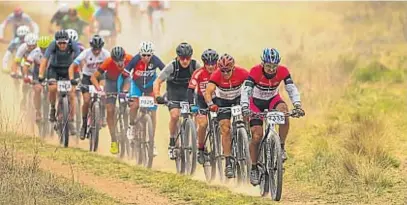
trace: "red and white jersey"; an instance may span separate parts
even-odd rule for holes
[[[200,68],[194,71],[194,73],[193,73],[190,81],[189,82],[188,88],[190,88],[196,90],[197,94],[200,96],[204,96],[207,84],[208,84],[211,74],[212,73],[209,73],[207,69],[203,67]]]
[[[283,66],[279,65],[277,68],[276,74],[273,78],[269,79],[266,78],[263,72],[264,72],[262,67],[260,64],[255,66],[250,70],[249,77],[254,83],[255,85],[253,89],[253,92],[252,97],[256,99],[267,100],[271,99],[272,98],[278,94],[279,92],[278,88],[281,82],[291,76],[287,68]]]
[[[225,79],[222,74],[219,68],[211,75],[209,82],[213,83],[217,85],[215,92],[216,98],[227,100],[234,100],[241,96],[241,89],[243,82],[247,79],[249,74],[247,70],[243,68],[236,66],[235,67],[230,78],[229,79]]]

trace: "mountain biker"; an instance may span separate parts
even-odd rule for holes
[[[108,41],[108,45],[116,45],[116,38],[117,34],[121,32],[121,23],[116,11],[108,6],[109,1],[99,1],[99,4],[100,8],[96,10],[92,19],[93,32],[98,33],[103,30],[106,30],[112,32],[107,40]]]
[[[91,2],[88,0],[82,0],[79,5],[76,6],[76,9],[80,18],[89,24],[91,21],[93,15],[95,11],[95,7],[92,2]]]
[[[82,43],[78,42],[79,38],[78,33],[73,29],[66,29],[65,31],[67,32],[69,37],[71,41],[73,41],[77,42],[79,49],[80,47],[80,52],[82,52],[85,48],[85,47]]]
[[[51,34],[55,33],[54,32],[53,27],[54,23],[57,27],[60,27],[62,19],[67,15],[68,15],[69,8],[68,4],[64,3],[61,3],[58,8],[57,12],[55,13],[54,14],[51,19],[48,28],[48,32]]]
[[[39,72],[39,81],[40,83],[44,81],[44,73],[48,66],[49,97],[50,105],[51,106],[49,118],[51,122],[56,122],[56,108],[55,108],[57,93],[57,80],[62,79],[69,80],[68,69],[70,65],[73,61],[80,53],[79,47],[76,42],[70,40],[68,34],[65,30],[61,30],[56,32],[53,40],[48,47],[41,61]],[[69,126],[70,134],[73,135],[77,133],[74,126],[73,121],[75,106],[75,99],[74,101],[75,93],[73,88],[70,94],[70,108],[71,112],[69,118]]]
[[[206,49],[203,53],[201,57],[202,61],[205,65],[201,68],[195,70],[189,83],[188,90],[188,99],[190,104],[196,104],[192,106],[191,110],[206,109],[208,108],[204,98],[205,89],[211,75],[217,68],[216,64],[219,58],[219,54],[215,50],[211,49]],[[205,138],[208,122],[206,113],[200,113],[196,116],[196,120],[198,125],[197,135],[198,133],[198,163],[204,164],[205,160]],[[194,95],[195,91],[197,94],[197,98],[194,103]]]
[[[155,11],[159,11],[168,10],[169,6],[169,1],[167,0],[161,1],[163,0],[159,1],[153,0],[155,1],[149,1],[145,2],[149,4],[147,4],[147,12],[149,23],[151,33],[153,29],[152,27],[153,25],[153,12]],[[160,24],[162,28],[163,32],[164,30],[164,19],[162,15],[160,18]],[[143,13],[146,11],[143,9],[141,9],[141,12]]]
[[[123,78],[121,74],[124,70],[124,69],[132,59],[131,55],[126,53],[122,47],[114,47],[111,51],[111,57],[107,58],[98,68],[97,72],[94,72],[91,78],[91,83],[95,86],[97,90],[101,90],[98,80],[102,75],[105,75],[106,79],[104,90],[107,95],[106,103],[107,117],[107,122],[111,138],[111,145],[110,152],[113,154],[117,154],[119,151],[116,133],[115,120],[116,99],[116,95],[108,95],[115,93],[128,93],[128,89],[120,89],[123,84]]]
[[[63,19],[61,20],[60,24],[60,28],[63,29],[71,29],[75,30],[78,34],[78,39],[81,39],[82,34],[84,34],[87,36],[89,35],[89,31],[88,33],[89,28],[88,23],[87,23],[78,17],[78,15],[76,9],[72,8],[71,7],[68,11],[68,15],[65,15]]]
[[[17,49],[20,45],[24,43],[24,38],[30,31],[29,27],[25,25],[23,25],[18,27],[16,33],[17,37],[14,38],[10,43],[4,56],[3,57],[3,71],[5,71],[6,70],[8,66],[8,62],[9,58]]]
[[[41,61],[41,59],[45,53],[45,51],[53,39],[49,36],[42,36],[37,40],[38,47],[31,51],[28,56],[24,66],[24,76],[25,74],[24,82],[27,83],[31,83],[31,79],[29,78],[28,77],[28,69],[33,65],[34,65],[33,74],[33,79],[32,83],[34,84],[34,99],[33,99],[36,111],[36,120],[37,122],[41,120],[42,119],[41,110],[41,98],[42,86],[43,85],[39,84],[38,78],[39,72],[39,68]]]
[[[276,109],[281,112],[288,112],[288,106],[282,99],[279,93],[278,88],[281,82],[284,81],[286,90],[295,109],[293,110],[294,116],[300,117],[306,115],[301,105],[300,94],[292,79],[290,73],[286,67],[279,64],[281,59],[279,52],[274,48],[265,48],[261,57],[261,64],[256,65],[250,70],[249,77],[245,80],[242,91],[241,104],[243,113],[256,112],[261,112],[267,109]],[[252,162],[252,167],[250,177],[251,184],[255,186],[259,184],[259,171],[256,163],[257,161],[258,147],[263,136],[263,123],[262,119],[255,118],[251,118],[250,123],[252,138],[249,149]],[[285,124],[279,126],[279,133],[281,140],[281,147],[283,151],[282,157],[284,162],[287,158],[285,148],[285,143],[289,128],[289,124],[288,117],[285,118]]]
[[[168,101],[187,101],[187,96],[188,84],[190,79],[192,75],[195,70],[201,67],[196,60],[191,58],[193,53],[193,50],[190,44],[184,42],[179,44],[176,49],[177,57],[167,65],[165,67],[159,75],[157,79],[155,80],[153,88],[157,103],[160,104],[164,104],[165,100],[160,94],[161,84],[165,81],[167,81],[167,85]],[[170,125],[169,123],[170,139],[168,152],[170,159],[174,160],[176,157],[174,153],[176,132],[181,108],[179,103],[172,103],[169,105],[170,117]]]
[[[240,92],[243,82],[248,78],[248,71],[242,67],[236,66],[234,58],[228,54],[224,54],[219,59],[217,64],[218,68],[211,76],[205,92],[205,99],[210,111],[217,112],[219,108],[232,106],[240,103]],[[220,130],[222,141],[223,152],[226,158],[225,173],[226,178],[233,178],[234,174],[232,166],[231,149],[231,135],[230,131],[231,127],[231,121],[230,123],[231,114],[230,110],[224,112],[218,113],[217,119],[219,120]],[[216,97],[212,100],[214,93]]]
[[[21,7],[18,7],[14,9],[13,13],[9,14],[7,17],[0,26],[0,42],[4,42],[4,31],[8,24],[12,24],[14,28],[13,29],[13,38],[17,37],[16,32],[17,28],[22,25],[26,25],[31,27],[31,29],[34,33],[38,35],[39,31],[39,28],[37,23],[32,20],[30,16],[24,13]]]
[[[106,59],[110,56],[110,52],[103,48],[104,44],[103,38],[98,35],[94,35],[90,41],[90,48],[86,49],[77,57],[75,59],[69,68],[69,78],[72,84],[76,86],[78,83],[78,79],[76,79],[74,73],[79,73],[79,67],[83,62],[82,74],[83,72],[81,83],[82,87],[81,88],[83,98],[82,113],[82,124],[80,136],[81,141],[85,139],[87,124],[87,118],[90,102],[89,85],[92,85],[90,79],[92,75]]]
[[[17,77],[18,69],[20,66],[22,62],[22,60],[25,60],[28,55],[31,51],[37,47],[37,43],[38,37],[37,35],[33,33],[28,33],[24,38],[24,43],[19,46],[16,53],[14,63],[13,61],[11,75],[13,78]]]
[[[153,83],[157,76],[156,71],[157,67],[158,69],[163,70],[165,66],[164,64],[158,56],[154,55],[153,43],[149,42],[141,42],[139,49],[139,53],[135,55],[128,65],[126,67],[124,73],[123,72],[124,77],[128,77],[131,71],[133,71],[132,79],[126,78],[127,83],[125,87],[128,91],[128,87],[130,86],[130,98],[134,98],[132,102],[130,102],[130,121],[127,136],[130,140],[134,138],[134,121],[136,118],[139,105],[138,97],[145,95],[154,97],[153,88]],[[151,115],[154,131],[155,133],[156,123],[156,110],[153,110]],[[157,152],[155,148],[155,156]]]

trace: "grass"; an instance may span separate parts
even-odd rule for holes
[[[15,150],[12,144],[4,143],[0,150],[0,189],[2,190],[0,193],[0,204],[20,205],[25,204],[42,204],[46,205],[61,204],[103,204],[107,205],[114,204],[122,204],[107,196],[103,195],[70,180],[52,174],[44,171],[39,168],[40,159],[35,153],[31,159],[21,159],[16,157]]]

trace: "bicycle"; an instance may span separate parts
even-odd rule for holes
[[[42,84],[43,89],[42,90],[41,102],[42,120],[38,122],[37,123],[39,130],[40,135],[43,139],[44,138],[47,136],[53,136],[54,132],[54,129],[51,128],[54,126],[50,126],[50,122],[49,124],[46,119],[48,119],[49,115],[49,110],[48,91],[48,87],[46,79]]]
[[[271,198],[275,201],[280,201],[282,193],[283,171],[282,151],[280,138],[278,133],[276,132],[275,127],[277,125],[285,124],[285,117],[289,117],[293,116],[292,112],[286,113],[281,112],[273,109],[274,110],[265,110],[264,112],[256,113],[252,113],[252,116],[266,118],[265,123],[266,123],[264,136],[260,144],[258,152],[258,157],[257,164],[260,174],[260,194],[265,197],[271,189]]]
[[[194,174],[196,168],[197,158],[197,132],[195,124],[191,118],[190,106],[188,102],[184,101],[167,101],[164,105],[169,106],[172,104],[179,104],[181,108],[181,114],[178,126],[178,132],[175,139],[176,143],[175,147],[173,151],[176,157],[175,160],[177,173],[190,175]]]
[[[130,146],[132,150],[132,155],[135,156],[138,165],[142,165],[147,168],[151,168],[154,156],[154,129],[152,120],[151,116],[151,112],[157,107],[154,102],[154,98],[150,96],[138,96],[139,102],[139,108],[138,115],[134,121],[134,125],[133,127],[135,135],[133,139],[130,142]]]
[[[80,131],[82,124],[81,126],[82,116],[82,110],[81,112],[82,104],[81,86],[80,82],[76,87],[75,94],[76,106],[75,113],[76,131],[76,136],[79,142],[80,134],[81,133]]]
[[[57,123],[55,123],[54,128],[57,132],[59,136],[60,140],[60,144],[64,146],[64,147],[68,147],[69,143],[69,127],[68,125],[70,112],[69,93],[72,87],[71,82],[68,80],[61,78],[59,78],[57,82],[58,99],[57,114]]]
[[[116,118],[115,123],[116,131],[116,135],[118,139],[119,151],[119,157],[123,159],[126,154],[129,158],[130,156],[130,145],[126,135],[129,121],[129,115],[128,104],[126,96],[122,94],[120,94],[116,97],[118,97],[119,101],[119,106],[116,107]],[[114,93],[109,93],[111,94],[107,94],[107,98],[111,97],[111,95],[112,95],[116,96],[118,94]]]
[[[108,30],[100,30],[98,33],[98,35],[102,37],[105,40],[106,44],[106,48],[110,50],[112,48],[115,36],[113,36],[112,31]]]
[[[102,126],[103,122],[102,116],[102,112],[104,112],[105,111],[101,109],[101,98],[104,94],[103,92],[97,91],[95,87],[92,85],[86,86],[88,87],[91,100],[90,106],[87,118],[87,132],[85,136],[90,139],[89,142],[89,150],[92,152],[96,152],[98,148],[99,138],[99,132]],[[81,85],[84,86],[86,85]],[[103,86],[102,89],[103,91]]]

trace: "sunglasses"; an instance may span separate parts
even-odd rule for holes
[[[186,61],[191,60],[191,57],[189,56],[179,56],[179,59],[182,61]]]
[[[153,55],[149,54],[141,54],[142,57],[151,57]]]
[[[69,42],[66,40],[60,40],[62,41],[57,41],[57,44],[60,45],[66,44]]]
[[[215,66],[217,63],[217,61],[213,61],[215,62],[205,62],[205,65],[211,66]]]
[[[271,70],[275,70],[278,66],[278,64],[268,63],[264,63],[263,65],[265,69]]]
[[[233,69],[225,68],[221,68],[220,70],[223,74],[227,74],[231,72],[232,70]]]
[[[92,51],[97,52],[101,51],[103,49],[99,48],[92,48]]]

